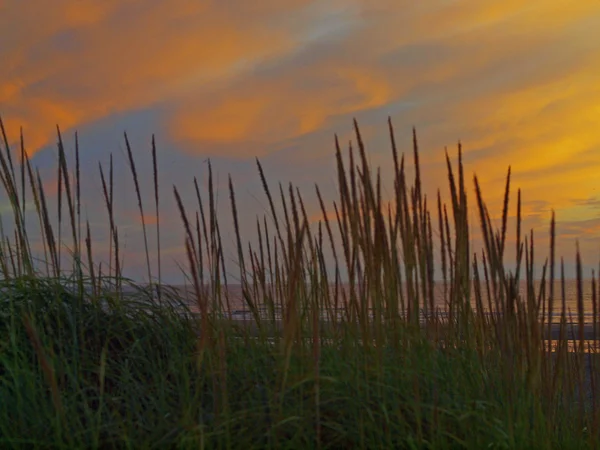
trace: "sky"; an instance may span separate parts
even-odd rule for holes
[[[416,127],[421,155],[421,170],[425,191],[432,200],[438,188],[447,196],[445,149],[455,161],[458,141],[462,143],[469,198],[474,212],[473,174],[477,172],[492,218],[500,218],[506,170],[512,166],[511,220],[515,214],[516,187],[522,190],[524,229],[534,228],[540,264],[547,254],[548,228],[552,209],[557,214],[558,254],[563,255],[572,276],[576,241],[580,244],[587,277],[600,261],[600,121],[600,3],[594,0],[571,2],[555,0],[431,0],[419,2],[399,0],[255,0],[179,0],[30,1],[0,0],[0,114],[16,159],[19,154],[19,129],[23,129],[25,146],[44,183],[50,204],[57,199],[56,128],[59,124],[71,165],[73,161],[74,136],[77,131],[81,156],[83,220],[89,220],[97,257],[108,258],[108,219],[102,196],[99,163],[107,174],[110,154],[114,159],[115,209],[127,274],[139,280],[146,276],[143,232],[123,135],[126,130],[138,169],[154,273],[156,268],[152,177],[151,138],[155,136],[159,167],[161,247],[164,280],[177,283],[186,264],[183,225],[172,196],[175,184],[191,216],[197,209],[193,181],[196,176],[203,195],[207,193],[207,159],[211,160],[223,223],[223,237],[230,261],[236,258],[227,182],[231,174],[235,187],[239,218],[244,237],[254,239],[256,218],[268,213],[268,203],[262,190],[255,160],[258,156],[272,188],[292,182],[302,193],[314,225],[321,219],[314,187],[316,183],[330,202],[337,198],[334,135],[345,149],[353,136],[352,119],[358,120],[372,167],[380,166],[388,187],[383,192],[391,201],[391,157],[386,118],[392,118],[399,148],[411,162],[412,128]],[[10,228],[11,209],[6,192],[1,193],[0,213]],[[477,216],[472,212],[473,239],[479,239]],[[30,195],[27,213],[35,217]]]

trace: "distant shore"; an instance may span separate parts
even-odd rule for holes
[[[582,337],[586,341],[600,341],[600,323],[598,326],[598,335],[595,335],[594,324],[588,323],[583,325],[583,337],[579,333],[579,324],[575,323],[567,323],[563,331],[567,340],[574,341],[578,340]],[[238,317],[232,313],[231,326],[244,328],[252,334],[258,334],[259,330],[255,320],[249,316],[249,312],[245,312],[244,317]],[[560,324],[555,323],[551,325],[549,331],[547,325],[545,325],[542,334],[544,340],[559,340],[561,336]],[[277,318],[273,324],[273,320],[265,319],[265,323],[268,328],[274,327],[278,331],[282,331],[284,326],[283,320]],[[319,324],[323,328],[328,328],[331,324],[330,320],[321,319]],[[223,320],[229,321],[228,317]],[[199,316],[199,313],[195,314]]]

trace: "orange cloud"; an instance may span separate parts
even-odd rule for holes
[[[470,199],[473,206],[472,171],[477,171],[493,217],[501,211],[506,166],[513,166],[513,201],[518,187],[523,188],[524,212],[531,224],[540,225],[553,206],[564,221],[588,220],[597,210],[576,201],[596,195],[600,140],[596,122],[599,115],[600,95],[596,74],[600,72],[600,2],[590,1],[571,3],[555,0],[524,2],[515,0],[401,1],[336,0],[329,2],[307,0],[239,2],[183,0],[77,1],[57,0],[51,3],[9,2],[2,6],[0,26],[4,44],[0,50],[0,111],[13,143],[22,124],[29,155],[55,140],[55,124],[63,130],[97,124],[106,127],[114,114],[153,110],[165,128],[164,148],[187,161],[201,153],[224,158],[222,173],[231,168],[245,174],[244,160],[256,155],[269,159],[278,179],[304,171],[304,180],[330,173],[323,169],[323,152],[333,155],[332,134],[336,132],[345,148],[353,116],[358,117],[371,161],[389,175],[391,159],[385,117],[393,116],[399,147],[405,150],[410,164],[410,128],[415,125],[420,135],[423,177],[430,200],[437,187],[447,191],[443,147],[447,144],[454,161],[456,140],[462,139]],[[594,226],[577,228],[583,233],[594,233]]]
[[[149,214],[145,213],[143,219],[143,224],[144,222],[146,226],[151,225],[155,225],[158,221],[156,214]],[[142,221],[142,218],[138,214],[137,219],[137,220],[141,225]]]
[[[254,140],[266,143],[278,142],[313,132],[326,126],[328,118],[356,113],[365,109],[383,106],[390,100],[392,90],[385,76],[374,71],[352,67],[327,67],[312,73],[308,70],[303,70],[294,78],[258,80],[242,83],[203,103],[201,95],[196,101],[185,103],[172,118],[171,127],[173,138],[178,141],[232,143]],[[307,84],[316,83],[316,88],[296,88],[295,84],[302,84],[303,77]],[[245,149],[241,147],[236,150],[237,155],[243,154]],[[324,93],[321,84],[325,84],[329,87]]]
[[[115,112],[146,108],[158,102],[170,101],[192,89],[203,90],[205,85],[238,70],[241,63],[270,57],[287,50],[294,45],[295,36],[273,23],[282,12],[280,8],[274,8],[274,12],[259,8],[249,10],[247,16],[238,15],[238,10],[224,4],[181,0],[175,5],[163,2],[79,2],[75,4],[64,0],[34,7],[27,2],[12,2],[4,14],[3,38],[16,44],[4,47],[1,54],[4,66],[0,79],[0,97],[3,101],[2,115],[11,117],[9,132],[16,136],[19,123],[27,130],[33,153],[50,139],[56,122],[67,128],[97,120]],[[302,1],[289,4],[290,12],[303,7]],[[265,14],[262,21],[251,20],[250,14]],[[27,17],[27,27],[19,18]]]

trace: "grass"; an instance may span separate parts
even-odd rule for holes
[[[143,228],[149,286],[138,285],[122,276],[122,252],[114,214],[113,165],[100,170],[110,235],[109,264],[96,264],[89,223],[82,224],[78,140],[75,146],[75,176],[69,174],[62,137],[58,131],[58,225],[54,227],[40,176],[30,164],[21,134],[20,163],[15,167],[2,125],[5,149],[0,155],[0,178],[12,207],[13,233],[0,236],[0,444],[1,448],[408,448],[594,448],[597,444],[600,414],[595,349],[585,348],[581,262],[578,252],[578,307],[576,319],[569,319],[565,305],[564,263],[556,276],[554,215],[550,225],[549,256],[543,268],[544,281],[537,290],[534,281],[534,238],[521,232],[521,192],[517,193],[516,266],[514,273],[505,268],[510,187],[509,169],[500,228],[494,227],[475,176],[475,206],[486,245],[480,253],[470,248],[467,196],[460,146],[456,168],[446,156],[451,203],[428,199],[422,191],[417,138],[413,139],[414,182],[408,185],[405,157],[397,152],[391,121],[389,127],[395,176],[393,201],[388,205],[382,198],[380,172],[370,168],[357,124],[355,145],[345,157],[335,141],[339,197],[329,208],[317,186],[316,194],[324,216],[315,231],[309,227],[303,195],[292,186],[279,188],[281,211],[276,208],[273,191],[258,160],[258,170],[270,208],[270,217],[256,217],[257,245],[242,242],[238,217],[233,179],[228,184],[244,301],[254,317],[248,322],[231,321],[232,309],[225,285],[234,275],[227,272],[209,163],[208,198],[203,197],[194,179],[198,210],[193,212],[174,187],[187,254],[187,271],[199,313],[193,314],[176,291],[161,283],[160,244],[158,248],[158,278],[152,274],[143,204],[136,166],[126,135],[125,140]],[[556,311],[561,311],[561,335],[555,352],[549,352],[541,339]],[[436,265],[442,272],[447,312],[442,316],[434,304],[433,276]],[[36,224],[42,237],[44,260],[35,260],[29,233]],[[26,193],[31,192],[38,224],[25,223]],[[579,326],[574,352],[568,352],[567,323],[574,320]],[[154,209],[159,219],[158,170],[153,139]],[[594,337],[598,338],[596,281],[593,275]],[[326,254],[334,256],[335,271],[326,271]],[[348,289],[342,290],[341,271],[348,272]],[[515,289],[523,279],[527,286],[525,296]],[[562,281],[562,292],[554,293],[554,280]],[[486,308],[499,312],[496,316],[483,313]],[[160,243],[160,219],[155,232]]]

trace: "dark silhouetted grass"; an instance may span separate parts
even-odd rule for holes
[[[541,288],[534,283],[535,249],[533,232],[523,236],[521,228],[521,192],[517,193],[516,271],[505,266],[510,202],[510,169],[507,175],[500,229],[495,227],[475,176],[475,206],[485,246],[481,252],[471,248],[467,193],[460,145],[457,165],[446,155],[450,205],[423,193],[417,138],[413,132],[414,183],[408,183],[405,156],[399,154],[390,121],[394,181],[393,200],[383,201],[381,171],[371,169],[357,124],[355,145],[344,155],[336,139],[336,161],[339,197],[329,208],[317,186],[316,194],[323,216],[317,225],[309,223],[304,196],[293,186],[278,186],[279,208],[261,164],[256,165],[271,211],[253,224],[239,223],[234,181],[229,178],[229,193],[242,295],[253,319],[233,321],[226,270],[211,165],[208,176],[208,198],[203,197],[194,179],[198,211],[193,211],[174,186],[187,256],[187,273],[198,312],[193,314],[177,289],[161,284],[160,243],[158,247],[158,279],[153,278],[140,185],[129,141],[125,138],[142,223],[149,285],[145,286],[123,278],[119,232],[114,215],[113,160],[100,172],[110,234],[109,268],[96,263],[89,223],[82,224],[78,140],[74,181],[68,167],[62,137],[58,133],[58,225],[54,227],[39,173],[31,166],[21,134],[19,173],[15,169],[3,125],[4,151],[0,153],[0,178],[13,212],[14,235],[0,236],[0,448],[336,448],[595,448],[599,429],[598,382],[595,349],[585,346],[581,260],[577,253],[578,307],[574,320],[567,312],[563,260],[560,266],[561,293],[556,293],[555,218],[550,223],[549,258],[544,264]],[[34,225],[25,221],[26,185],[32,193],[45,259],[36,262],[28,232]],[[556,331],[550,320],[557,310],[562,312],[556,351],[549,352],[543,337]],[[446,307],[441,312],[434,296],[435,265],[440,265]],[[154,138],[152,142],[154,205],[159,220],[158,172]],[[258,244],[243,242],[239,229],[256,225]],[[593,275],[593,338],[598,338],[596,282]],[[568,321],[577,323],[577,336],[568,336]],[[336,263],[333,271],[326,270],[328,257]],[[521,280],[527,285],[525,295],[518,294]],[[576,351],[568,351],[570,337]]]

